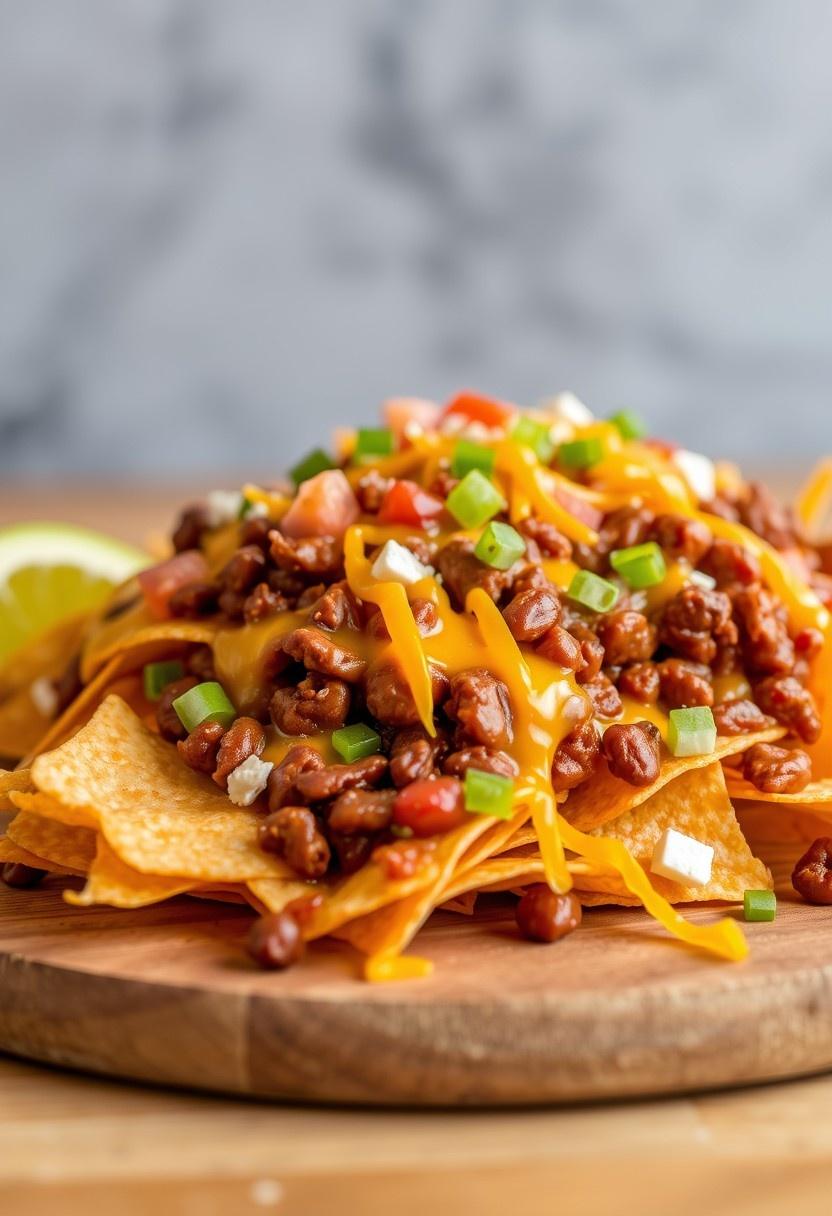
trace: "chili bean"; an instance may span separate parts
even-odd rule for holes
[[[524,937],[532,941],[550,943],[561,939],[575,930],[581,924],[582,912],[580,903],[574,893],[556,894],[546,884],[534,884],[526,889],[516,908],[516,919],[519,928]]]
[[[262,578],[266,564],[266,558],[263,551],[258,545],[251,544],[242,547],[234,554],[221,571],[220,578],[224,589],[241,594],[248,593]]]
[[[292,631],[283,640],[283,649],[292,658],[303,663],[308,670],[343,680],[349,683],[354,683],[361,679],[366,670],[366,662],[353,652],[339,645],[322,631],[309,627],[302,627]]]
[[[156,720],[161,737],[170,742],[174,742],[184,739],[188,733],[173,708],[173,702],[185,693],[196,686],[199,681],[194,676],[186,676],[170,684],[163,690],[156,708]]]
[[[745,497],[739,502],[739,514],[742,522],[776,549],[783,550],[794,547],[797,543],[794,526],[791,515],[762,483],[756,482],[747,487]]]
[[[554,589],[539,588],[522,591],[515,595],[503,611],[503,616],[513,637],[520,642],[533,642],[539,639],[558,622],[561,610],[559,599]]]
[[[310,620],[320,627],[331,631],[347,628],[356,630],[361,628],[361,616],[358,604],[347,583],[343,581],[331,585],[315,603],[310,610]]]
[[[445,545],[438,555],[437,562],[445,587],[456,607],[463,611],[468,592],[477,586],[481,588],[497,603],[512,583],[513,576],[511,571],[500,571],[484,564],[474,555],[474,542],[467,539],[456,539]]]
[[[600,752],[600,741],[598,732],[594,724],[590,721],[574,728],[560,743],[554,753],[552,768],[552,787],[557,792],[572,789],[589,778],[595,769]]]
[[[274,813],[269,814],[260,824],[258,833],[260,846],[265,852],[275,854],[284,859],[293,870],[304,878],[315,879],[322,877],[328,867],[331,855],[329,846],[312,811],[305,807],[287,806]]]
[[[323,801],[334,797],[348,790],[377,785],[385,775],[388,765],[386,757],[379,755],[372,755],[347,764],[326,765],[322,768],[313,768],[298,774],[294,781],[294,789],[300,801],[307,803]]]
[[[772,793],[789,793],[798,792],[806,787],[811,780],[812,768],[810,757],[800,749],[788,749],[765,743],[753,745],[743,756],[743,776],[760,791]]]
[[[754,585],[735,592],[732,597],[734,617],[740,628],[743,656],[747,668],[760,674],[771,675],[790,673],[795,665],[795,647],[788,633],[788,622],[783,605],[771,592],[759,585]]]
[[[519,529],[523,535],[535,541],[542,553],[548,557],[567,561],[572,555],[572,544],[553,524],[547,521],[531,516],[520,523]]]
[[[212,648],[207,645],[196,647],[185,659],[185,666],[188,673],[196,677],[199,682],[210,682],[216,680],[216,675]]]
[[[288,600],[281,594],[272,590],[267,582],[263,582],[256,585],[253,590],[246,598],[243,604],[243,618],[247,624],[254,624],[287,610],[289,606]]]
[[[227,788],[228,776],[251,756],[260,756],[265,748],[266,736],[263,726],[253,718],[244,716],[236,719],[222,738],[217,756],[216,768],[213,774],[213,781],[222,788]]]
[[[371,469],[359,479],[355,488],[355,493],[362,512],[366,514],[377,514],[387,492],[392,484],[392,479],[384,477],[376,469]]]
[[[540,564],[528,563],[518,568],[517,573],[513,576],[510,588],[511,592],[515,595],[531,591],[544,590],[552,594],[554,588]]]
[[[47,871],[31,867],[23,863],[7,862],[0,867],[0,878],[9,888],[22,889],[31,888],[39,883],[46,876]]]
[[[660,768],[660,734],[655,724],[645,721],[635,723],[611,725],[604,733],[602,746],[611,774],[637,787],[649,786],[658,779]]]
[[[240,528],[240,545],[243,547],[254,544],[268,554],[270,545],[269,535],[275,525],[266,517],[259,517],[255,516],[242,522]]]
[[[343,577],[343,557],[341,541],[333,537],[311,537],[296,539],[285,537],[280,531],[274,530],[270,533],[271,556],[276,565],[283,571],[324,580],[328,583],[335,582]]]
[[[818,905],[832,905],[832,838],[822,837],[815,840],[810,847],[797,863],[792,874],[792,885],[807,902]]]
[[[295,788],[296,778],[302,773],[321,769],[325,767],[323,759],[318,751],[308,745],[294,744],[286,753],[282,760],[274,766],[268,778],[268,792],[269,810],[274,813],[298,797]]]
[[[211,774],[215,768],[218,749],[225,733],[225,728],[219,722],[207,721],[202,723],[189,733],[184,740],[179,740],[176,745],[180,755],[187,765],[197,771]]]
[[[555,625],[546,632],[540,640],[536,648],[536,653],[558,665],[574,672],[581,670],[585,666],[580,643],[564,628],[560,625]]]
[[[400,788],[413,781],[431,776],[447,746],[444,736],[440,734],[433,738],[429,738],[422,727],[400,730],[394,738],[390,750],[390,776],[395,788]]]
[[[713,715],[718,735],[731,736],[760,731],[774,725],[774,719],[765,715],[753,701],[746,699],[737,699],[714,706]]]
[[[362,835],[348,835],[331,831],[329,837],[331,846],[335,852],[338,868],[343,875],[350,875],[363,867],[371,857],[373,850],[375,838],[370,836]]]
[[[600,673],[594,680],[583,684],[583,690],[591,699],[597,715],[605,719],[613,719],[620,716],[623,711],[623,705],[617,688],[605,673]]]
[[[619,676],[617,684],[619,692],[643,704],[654,704],[658,699],[660,687],[659,667],[653,662],[642,662],[629,665],[622,670]]]
[[[442,763],[442,773],[460,778],[464,777],[469,768],[513,778],[519,774],[520,768],[516,761],[506,752],[481,746],[460,749],[450,754]]]
[[[180,516],[172,537],[173,545],[176,553],[200,548],[202,539],[208,528],[208,513],[206,507],[198,504],[186,508]]]
[[[713,706],[714,698],[710,668],[703,664],[694,663],[684,659],[667,659],[657,665],[660,681],[660,696],[668,709],[701,706]]]
[[[737,629],[731,618],[731,601],[724,593],[705,589],[695,586],[686,586],[667,605],[661,619],[659,640],[683,657],[697,662],[710,664],[717,656],[718,642],[734,643],[737,639]]]
[[[348,835],[374,833],[387,828],[392,821],[393,803],[397,793],[393,790],[370,790],[351,788],[340,794],[329,811],[327,822],[332,831]]]
[[[342,681],[311,674],[295,687],[277,689],[271,700],[270,711],[273,723],[283,733],[291,736],[316,734],[322,731],[331,731],[343,726],[350,708],[350,692],[348,686]]]
[[[408,682],[397,661],[391,659],[376,664],[367,671],[365,690],[367,709],[376,720],[384,725],[400,728],[417,725],[421,720]],[[447,680],[439,669],[429,665],[434,703],[441,703],[447,692]]]
[[[297,919],[286,909],[280,912],[268,914],[259,918],[252,927],[249,934],[247,946],[249,954],[258,965],[265,969],[284,969],[296,962],[303,956],[305,945]]]
[[[686,516],[671,514],[657,516],[651,530],[650,536],[671,559],[687,561],[691,566],[696,567],[713,542],[713,536],[710,530],[704,523]]]
[[[763,712],[769,714],[796,734],[805,742],[810,744],[817,741],[821,733],[821,723],[813,697],[793,676],[772,676],[758,683],[754,689],[755,699]]]
[[[631,662],[649,660],[656,649],[656,630],[642,613],[626,609],[608,613],[600,617],[597,626],[597,633],[605,652],[605,664],[615,666]]]
[[[324,582],[306,587],[298,596],[295,604],[296,610],[301,611],[312,608],[315,604],[325,592],[326,586]]]
[[[218,606],[220,610],[228,620],[233,622],[242,621],[246,599],[246,594],[226,589],[219,594]]]
[[[512,713],[508,690],[504,684],[485,668],[473,668],[457,674],[451,678],[450,695],[445,710],[449,717],[456,722],[456,741],[458,746],[479,745],[501,750],[510,745],[513,739]]]
[[[579,642],[583,666],[577,669],[576,678],[579,684],[591,683],[600,673],[604,660],[605,654],[603,645],[595,632],[579,619],[574,618],[569,620],[566,626],[569,632]]]
[[[624,506],[613,511],[606,516],[599,531],[598,550],[606,555],[613,550],[626,548],[645,542],[649,537],[655,516],[648,508]]]
[[[754,555],[737,543],[717,538],[700,562],[700,569],[715,579],[719,588],[731,587],[737,585],[747,586],[761,580],[761,569],[758,561]]]
[[[171,595],[168,602],[168,608],[171,615],[176,618],[192,619],[215,614],[218,610],[221,591],[217,583],[209,581],[201,581],[188,584],[175,590]]]

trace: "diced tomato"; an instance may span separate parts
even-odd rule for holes
[[[516,411],[513,406],[469,391],[465,391],[455,396],[443,409],[442,417],[460,415],[473,422],[478,422],[488,427],[496,428],[505,427]]]
[[[438,420],[440,410],[438,405],[429,400],[417,398],[394,398],[386,401],[383,408],[384,418],[387,425],[401,440],[409,424],[416,424],[424,430],[434,429]]]
[[[594,531],[598,531],[603,521],[604,513],[600,510],[580,497],[557,485],[553,491],[553,496],[563,508]]]
[[[157,619],[166,619],[170,616],[169,607],[170,597],[179,589],[190,584],[209,580],[210,576],[208,565],[204,556],[199,550],[187,550],[166,561],[139,573],[137,579],[151,614]]]
[[[464,807],[463,787],[460,781],[452,777],[417,780],[406,786],[398,794],[393,805],[393,821],[397,826],[410,828],[416,837],[427,837],[447,832],[465,822],[468,815]]]
[[[642,440],[643,445],[657,451],[661,454],[669,458],[679,449],[679,444],[653,437]]]
[[[417,483],[406,480],[396,480],[384,496],[377,518],[380,523],[393,524],[402,524],[422,529],[426,523],[437,518],[445,508],[442,500],[424,491]]]
[[[316,536],[340,536],[360,517],[360,507],[347,478],[340,469],[324,471],[302,483],[293,502],[280,522],[280,529],[286,536],[294,538]]]

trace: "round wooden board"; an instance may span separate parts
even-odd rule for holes
[[[42,1061],[145,1081],[264,1097],[345,1103],[463,1106],[582,1101],[731,1086],[832,1069],[832,908],[808,908],[783,896],[775,923],[747,926],[753,959],[739,965],[711,961],[668,939],[640,910],[588,910],[581,931],[551,948],[519,941],[507,906],[493,906],[474,919],[441,913],[419,934],[415,951],[436,961],[432,979],[373,986],[360,982],[356,956],[335,942],[313,946],[303,965],[283,974],[258,972],[241,952],[251,915],[241,907],[185,899],[137,912],[70,909],[53,881],[40,890],[0,892],[0,1049]],[[713,908],[689,912],[698,921],[724,914]]]

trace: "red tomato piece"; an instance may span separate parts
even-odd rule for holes
[[[576,494],[572,493],[558,485],[553,489],[553,496],[563,508],[594,531],[598,531],[603,521],[604,515],[602,511]]]
[[[383,408],[385,423],[392,429],[399,439],[403,438],[409,424],[415,424],[425,430],[430,430],[435,427],[439,416],[439,406],[429,400],[417,398],[393,398],[386,401]]]
[[[451,777],[441,777],[436,779],[422,779],[405,786],[397,795],[393,808],[393,821],[397,826],[410,828],[416,837],[427,837],[444,833],[462,824],[469,816],[464,807],[463,787],[458,779]]]
[[[170,615],[168,606],[171,596],[179,589],[192,583],[208,581],[210,577],[209,569],[204,555],[198,550],[187,550],[166,561],[139,573],[137,579],[151,614],[157,619],[167,619]]]
[[[317,536],[341,536],[360,516],[359,504],[343,471],[338,469],[324,471],[301,484],[294,500],[280,523],[280,530],[288,537],[297,538]]]
[[[445,508],[442,500],[424,491],[417,483],[406,480],[396,480],[384,496],[378,515],[378,522],[390,524],[401,524],[421,528],[429,521],[436,519]]]
[[[497,428],[506,426],[516,411],[514,406],[468,391],[464,391],[453,398],[444,408],[442,417],[459,415],[489,427]]]

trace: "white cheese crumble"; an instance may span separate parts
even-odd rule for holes
[[[41,677],[33,682],[30,688],[30,697],[38,712],[45,718],[50,719],[54,717],[58,708],[59,701],[57,692],[52,681],[46,677]]]
[[[704,572],[697,570],[693,570],[690,574],[688,582],[706,590],[712,590],[716,588],[716,579]]]
[[[684,885],[704,885],[710,881],[714,854],[714,848],[671,828],[667,828],[655,845],[651,862],[652,873]]]
[[[714,463],[707,457],[702,454],[683,449],[678,449],[672,453],[672,460],[680,471],[699,502],[710,502],[716,496],[716,471]]]
[[[273,763],[261,761],[256,755],[251,755],[245,761],[232,771],[228,778],[227,788],[230,800],[239,807],[249,807],[259,795],[265,790],[269,776],[273,767]]]
[[[234,521],[239,518],[243,503],[243,496],[240,491],[215,490],[208,493],[206,500],[206,515],[209,528],[214,529]]]
[[[578,427],[588,425],[595,421],[592,411],[571,391],[562,391],[553,397],[546,399],[542,406],[546,411],[552,413],[558,418]]]
[[[434,574],[433,568],[422,564],[411,551],[391,538],[386,542],[372,565],[371,571],[374,578],[379,581],[400,583],[406,586],[417,582],[424,578]]]

